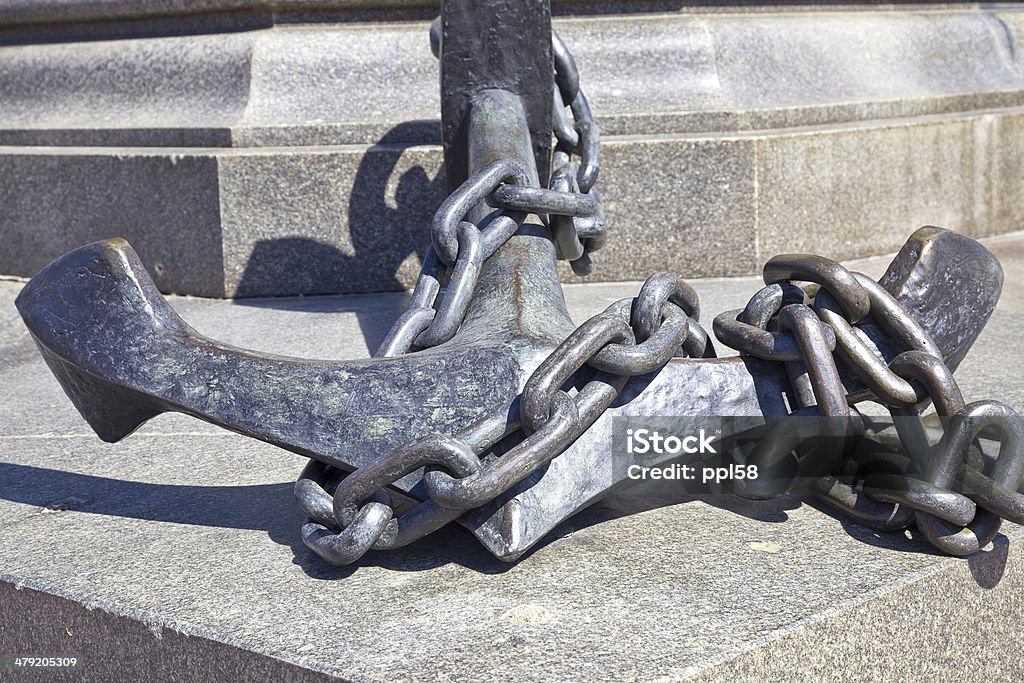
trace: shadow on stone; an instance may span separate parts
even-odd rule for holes
[[[265,531],[273,542],[292,549],[295,563],[310,577],[320,579],[342,579],[367,566],[377,566],[396,571],[422,571],[454,562],[483,573],[499,573],[511,567],[490,555],[469,532],[458,528],[446,528],[421,541],[400,550],[370,553],[359,564],[348,567],[333,567],[308,550],[301,541],[300,530],[305,518],[292,497],[293,482],[232,486],[201,486],[158,484],[122,480],[10,463],[0,463],[0,498],[53,511],[69,511],[143,520],[233,529]]]
[[[411,121],[392,128],[362,157],[349,199],[347,227],[353,253],[347,253],[337,246],[306,237],[285,237],[256,241],[237,289],[235,304],[290,310],[310,310],[310,300],[289,297],[250,299],[257,296],[343,294],[396,291],[404,292],[413,274],[409,273],[402,280],[399,270],[412,255],[421,263],[429,243],[429,228],[434,212],[444,197],[444,167],[432,179],[422,166],[414,166],[402,173],[394,187],[393,201],[389,201],[388,191],[396,167],[411,136],[422,135],[423,122]],[[407,297],[375,301],[371,307],[361,300],[347,301],[324,299],[322,305],[312,304],[313,310],[355,312],[369,348],[374,349],[404,308]]]
[[[371,551],[353,565],[341,567],[330,565],[300,544],[295,561],[310,578],[325,580],[343,580],[365,568],[375,567],[395,571],[423,571],[454,563],[482,574],[501,574],[513,568],[517,563],[506,563],[496,558],[468,531],[455,524],[451,524],[403,548],[384,551]],[[298,528],[293,531],[298,537]]]
[[[539,543],[528,551],[520,561],[552,543],[573,533],[616,519],[667,507],[695,501],[750,519],[772,523],[783,523],[789,520],[788,510],[799,508],[803,503],[799,498],[784,496],[765,501],[747,500],[729,493],[692,495],[688,493],[677,483],[667,483],[663,481],[647,481],[615,492],[557,526]],[[679,509],[680,524],[692,523],[700,524],[699,513],[694,513],[692,508]]]
[[[992,542],[992,548],[988,550],[982,550],[967,558],[967,564],[972,576],[979,587],[986,589],[995,588],[1001,581],[1005,572],[1009,548],[1008,538],[1002,534],[998,534]]]
[[[907,530],[880,532],[863,525],[841,514],[825,503],[812,498],[807,503],[824,514],[837,520],[849,536],[870,546],[902,552],[932,555],[939,557],[952,557],[936,549],[913,525]],[[993,548],[976,553],[967,558],[971,573],[978,585],[984,588],[994,588],[1001,580],[1008,552],[1008,539],[1004,534],[998,534],[992,542]]]
[[[369,566],[395,571],[423,571],[454,563],[484,574],[501,574],[516,565],[496,559],[467,531],[453,524],[402,549],[370,553],[354,566],[342,567],[330,566],[302,544],[300,530],[305,518],[293,499],[291,482],[236,486],[187,486],[128,481],[16,464],[0,463],[0,498],[55,511],[62,510],[153,521],[223,528],[265,531],[273,542],[291,549],[294,562],[311,578],[322,580],[342,580]],[[638,485],[629,490],[615,493],[560,525],[524,555],[519,562],[568,535],[622,517],[697,500],[747,518],[775,523],[788,522],[786,511],[798,508],[804,502],[790,495],[767,501],[747,501],[727,494],[692,496],[677,488],[673,490],[661,483],[655,486]],[[808,501],[813,507],[838,520],[849,536],[872,547],[942,556],[926,540],[913,533],[879,533],[840,516],[818,501]],[[1009,546],[1006,536],[999,534],[990,550],[977,553],[966,560],[976,584],[988,590],[998,585],[1004,573]],[[686,523],[686,511],[680,510],[680,523]]]
[[[292,236],[261,240],[255,243],[236,291],[236,297],[359,293],[406,290],[413,273],[408,273],[404,280],[398,276],[403,263],[413,255],[421,262],[429,243],[431,220],[445,193],[443,166],[433,177],[420,165],[410,167],[393,183],[392,178],[412,135],[423,128],[423,122],[410,121],[394,127],[362,156],[348,200],[347,225],[340,229],[347,232],[349,245],[329,243],[306,237]],[[316,232],[331,234],[329,224]],[[287,309],[288,301],[280,303]]]

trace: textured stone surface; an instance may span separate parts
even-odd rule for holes
[[[422,257],[429,244],[429,226],[434,212],[446,196],[440,147],[378,146],[366,152],[362,150],[299,149],[277,153],[258,152],[224,156],[219,160],[223,216],[222,230],[225,256],[224,285],[227,294],[243,296],[307,293],[401,290],[415,282]]]
[[[28,276],[70,248],[119,234],[131,240],[165,292],[231,296],[396,290],[411,285],[425,246],[428,219],[442,199],[436,62],[429,53],[425,22],[361,23],[270,23],[224,27],[209,18],[174,30],[153,26],[153,38],[40,38],[31,32],[0,35],[0,199],[11,209],[0,214],[7,247],[0,252],[0,273]],[[798,248],[845,258],[894,249],[911,228],[930,222],[980,236],[1015,230],[1024,225],[1024,138],[1019,131],[1024,97],[1020,10],[1010,8],[915,11],[699,13],[559,18],[555,23],[574,52],[604,135],[601,187],[613,236],[593,278],[609,281],[640,279],[658,267],[693,277],[755,272],[770,253]],[[119,3],[68,2],[68,11],[118,11]],[[185,11],[181,2],[155,2],[145,8],[164,12]],[[13,2],[5,11],[22,17],[31,6]]]
[[[594,253],[596,279],[613,280],[643,279],[656,270],[669,270],[691,277],[753,273],[751,265],[757,262],[757,206],[755,200],[757,190],[755,142],[747,139],[705,139],[681,138],[670,140],[628,141],[611,138],[602,146],[602,196],[608,221],[609,241],[602,251]],[[577,281],[567,264],[561,264],[563,278]]]
[[[0,620],[0,645],[7,654],[14,651],[24,654],[26,646],[43,647],[77,657],[79,665],[66,671],[48,670],[44,675],[47,681],[125,681],[130,680],[197,681],[221,681],[234,680],[318,683],[338,680],[333,677],[211,639],[192,637],[185,633],[130,616],[117,616],[92,606],[13,583],[0,582],[0,603],[32,618]],[[26,676],[4,671],[7,676],[31,679],[31,674]]]
[[[184,149],[175,154],[153,150],[62,149],[56,154],[47,149],[10,148],[0,152],[0,202],[5,206],[0,225],[5,244],[0,253],[0,272],[22,275],[34,274],[69,246],[121,235],[126,238],[145,256],[147,267],[162,291],[217,296],[225,296],[222,221],[217,157]]]
[[[0,6],[0,22],[15,26],[54,23],[94,22],[121,20],[156,19],[167,17],[184,17],[231,12],[245,12],[273,17],[288,16],[292,14],[304,15],[311,11],[335,10],[339,17],[364,16],[367,11],[382,10],[377,16],[392,17],[402,10],[420,9],[424,12],[438,11],[440,0],[5,0]],[[585,11],[676,11],[684,8],[680,0],[596,0],[586,3],[575,0],[552,0],[553,11]],[[758,0],[734,0],[733,5],[759,5]],[[692,0],[685,5],[716,4],[717,0]],[[816,4],[823,0],[809,0],[806,4]],[[560,5],[568,5],[564,10]]]
[[[12,210],[0,215],[0,227],[10,238],[0,258],[0,270],[28,276],[67,249],[110,236],[127,236],[163,291],[219,296],[246,296],[396,290],[412,286],[427,242],[430,218],[444,196],[440,147],[386,144],[367,149],[354,146],[235,149],[184,149],[172,156],[158,149],[0,148],[0,166],[11,180],[0,185],[0,195]],[[611,236],[607,247],[596,255],[595,280],[637,280],[661,268],[692,277],[753,273],[775,252],[808,251],[842,259],[897,249],[911,230],[923,224],[941,225],[978,237],[1024,228],[1021,115],[1013,109],[1007,112],[782,132],[733,134],[727,137],[682,135],[639,140],[611,137],[604,144],[603,188]],[[579,281],[563,266],[564,280]]]
[[[1019,660],[1008,659],[1005,650],[1019,640],[1019,620],[1010,615],[1019,615],[1022,605],[1019,595],[1024,583],[1020,536],[1012,542],[998,542],[988,552],[977,555],[945,571],[925,570],[892,590],[870,593],[835,605],[831,613],[804,628],[779,635],[777,639],[760,648],[752,648],[693,677],[693,681],[770,680],[864,680],[865,676],[875,681],[1015,680],[1024,672]],[[897,647],[901,656],[891,655]]]
[[[752,505],[729,498],[689,499],[673,489],[640,487],[611,496],[558,528],[549,541],[512,566],[495,561],[468,533],[452,528],[399,552],[372,554],[362,566],[340,570],[323,565],[299,542],[300,513],[291,498],[291,486],[303,463],[293,455],[178,415],[162,415],[120,444],[104,444],[91,436],[38,357],[12,306],[18,283],[0,283],[0,569],[1,650],[75,651],[96,661],[139,655],[174,673],[176,648],[195,652],[220,662],[224,671],[250,678],[268,670],[303,681],[302,675],[276,662],[262,663],[252,653],[352,680],[737,680],[894,680],[974,677],[956,663],[967,660],[987,680],[1017,680],[1024,672],[1015,648],[1022,603],[1021,528],[1007,524],[991,551],[964,560],[936,556],[922,541],[875,533],[794,499]],[[176,297],[172,304],[198,330],[239,346],[311,357],[367,355],[404,302],[403,294],[248,300],[242,304]],[[1024,320],[1024,240],[1018,236],[988,242],[1006,268],[1006,292],[997,312],[957,374],[968,400],[993,397],[1024,409],[1023,358],[1016,332]],[[696,281],[706,317],[740,305],[758,286],[755,277]],[[567,286],[568,303],[578,321],[638,289],[638,283]],[[856,268],[877,276],[885,259],[855,263]],[[165,635],[150,638],[133,621]]]
[[[781,128],[990,109],[1024,104],[1018,28],[1020,10],[951,10],[919,12],[781,12],[558,18],[554,23],[576,58],[586,91],[606,135],[643,135]],[[385,24],[335,23],[259,28],[208,35],[162,35],[133,39],[12,43],[0,47],[0,80],[6,96],[0,103],[0,141],[15,144],[204,146],[373,144],[402,123],[401,143],[439,142],[438,67],[429,50],[426,21]]]
[[[992,116],[963,118],[943,116],[910,125],[884,125],[867,129],[859,127],[759,138],[757,145],[759,258],[764,259],[781,252],[818,252],[824,244],[829,252],[851,258],[900,248],[903,241],[901,226],[923,224],[948,225],[975,237],[1024,227],[1024,214],[1019,207],[1004,206],[996,228],[990,211],[993,206],[997,174],[1002,190],[1013,193],[1017,184],[1000,170],[1001,158],[993,158],[1021,145],[1018,140],[994,129]]]
[[[993,161],[989,190],[991,194],[991,208],[990,233],[997,232],[1000,226],[1016,225],[1020,230],[1024,224],[1024,183],[1016,182],[1024,176],[1024,150],[1018,150],[1019,141],[1024,140],[1024,115],[1019,113],[1013,116],[992,119],[988,149]]]

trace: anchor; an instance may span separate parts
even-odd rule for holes
[[[571,54],[552,30],[548,0],[487,0],[476,4],[445,1],[430,38],[440,61],[445,169],[451,193],[431,225],[431,246],[409,305],[372,359],[312,360],[264,354],[217,342],[194,330],[170,308],[127,241],[112,239],[80,247],[49,264],[26,285],[15,302],[39,350],[73,404],[101,439],[115,443],[161,412],[180,412],[310,458],[295,493],[310,519],[302,531],[305,544],[335,565],[354,562],[370,550],[402,547],[455,520],[470,530],[498,559],[516,560],[563,520],[629,482],[611,459],[613,419],[634,416],[746,416],[764,420],[797,414],[844,415],[865,429],[852,405],[872,399],[917,416],[933,400],[962,418],[956,434],[943,438],[943,467],[883,481],[864,473],[843,479],[835,457],[814,463],[814,493],[861,520],[885,528],[906,527],[914,513],[942,549],[961,554],[986,544],[994,524],[970,530],[976,508],[1020,517],[1020,418],[992,402],[964,407],[950,379],[994,309],[1003,280],[998,261],[969,237],[929,226],[914,233],[877,284],[817,256],[781,256],[765,265],[765,287],[745,309],[716,317],[714,333],[742,354],[721,359],[701,324],[697,296],[679,277],[652,275],[635,299],[621,301],[577,329],[566,308],[555,266],[560,257],[585,274],[606,240],[596,180],[599,168],[598,133]],[[1000,432],[1003,444],[998,460],[974,464],[974,491],[954,491],[968,460],[961,454],[984,427]],[[800,443],[780,437],[776,451],[757,455],[765,469],[799,462]],[[784,477],[738,493],[763,498],[792,490]]]

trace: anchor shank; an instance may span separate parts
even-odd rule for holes
[[[539,180],[546,185],[550,165],[553,65],[549,0],[481,0],[477,2],[446,0],[442,3],[441,26],[441,111],[446,175],[449,191],[454,191],[485,158],[495,153],[524,161],[521,156],[532,156]],[[500,89],[519,99],[523,120],[495,135],[501,126],[482,135],[481,119],[471,122],[470,112],[478,107],[480,93]],[[519,154],[521,127],[528,133],[530,155]]]
[[[521,99],[510,91],[499,89],[487,89],[476,94],[472,99],[468,119],[468,148],[469,170],[471,174],[493,161],[501,159],[511,159],[521,164],[526,171],[531,186],[539,186],[537,166],[532,148],[526,116]],[[479,223],[494,210],[482,202],[466,218],[475,223]]]

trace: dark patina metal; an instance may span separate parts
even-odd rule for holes
[[[899,475],[836,453],[823,455],[782,421],[748,459],[773,475],[735,492],[757,498],[795,491],[796,481],[811,479],[810,491],[865,523],[887,530],[915,522],[940,549],[961,555],[988,543],[1001,518],[1023,519],[1024,429],[1017,414],[994,401],[964,405],[951,373],[979,334],[998,298],[1003,275],[994,257],[973,240],[933,227],[916,231],[878,284],[820,256],[788,255],[768,261],[763,288],[744,310],[724,313],[713,321],[718,339],[742,354],[718,359],[692,289],[676,276],[662,273],[651,277],[635,299],[618,302],[577,328],[568,315],[555,269],[556,258],[569,259],[580,274],[592,268],[591,253],[605,243],[603,212],[595,185],[599,170],[598,133],[572,57],[551,28],[547,1],[446,3],[431,36],[442,67],[442,120],[450,195],[431,225],[431,244],[411,301],[371,360],[319,361],[264,355],[224,345],[196,333],[167,305],[127,242],[113,239],[77,249],[47,266],[24,289],[16,302],[45,359],[82,415],[103,440],[117,441],[160,412],[179,411],[312,458],[296,486],[296,497],[310,519],[301,532],[307,545],[331,563],[349,564],[370,550],[403,547],[455,519],[471,530],[498,558],[514,560],[563,520],[625,482],[609,461],[613,416],[749,416],[826,415],[839,436],[868,430],[853,404],[877,399],[905,419],[897,439],[907,452]],[[933,449],[916,421],[929,400],[956,420]],[[972,441],[983,428],[1002,435],[1000,456],[987,462],[968,456]]]

